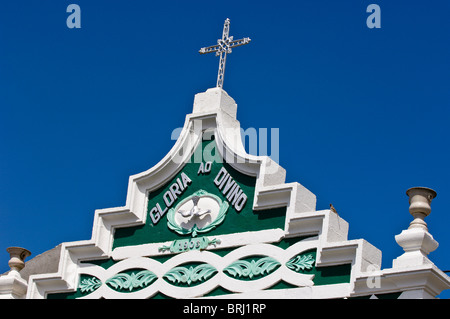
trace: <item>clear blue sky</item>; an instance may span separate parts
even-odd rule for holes
[[[450,190],[449,118],[450,114],[450,1],[383,1],[379,0],[323,1],[94,1],[90,0],[38,1],[3,1],[0,13],[0,273],[8,270],[6,247],[23,245],[35,256],[63,242],[90,239],[95,209],[124,206],[129,176],[147,170],[164,157],[175,143],[170,139],[172,130],[183,125],[186,113],[191,113],[194,94],[215,86],[218,60],[213,54],[202,56],[197,52],[201,47],[214,44],[221,35],[224,19],[231,18],[231,33],[236,39],[249,36],[253,42],[228,56],[224,89],[238,102],[238,118],[243,128],[280,128],[280,163],[287,171],[287,182],[297,181],[315,193],[318,200],[317,209],[327,209],[331,202],[350,225],[349,239],[364,238],[383,251],[383,268],[391,268],[393,259],[403,252],[393,239],[411,222],[405,190],[414,186],[425,186],[435,189],[438,195],[432,204],[432,213],[427,219],[430,231],[441,246],[429,256],[441,270],[450,270],[449,200]],[[67,7],[72,2],[81,6],[81,30],[66,27]],[[366,8],[372,2],[381,7],[381,29],[368,29]]]

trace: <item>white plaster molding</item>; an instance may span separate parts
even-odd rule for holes
[[[83,264],[80,268],[80,274],[88,274],[99,278],[103,283],[109,278],[122,271],[132,268],[148,269],[158,276],[157,280],[148,287],[138,291],[126,294],[115,291],[104,284],[92,293],[82,298],[90,299],[105,298],[148,298],[159,292],[174,298],[192,298],[202,296],[219,286],[236,293],[256,292],[267,288],[282,280],[294,285],[303,286],[313,286],[312,275],[299,274],[285,267],[286,262],[299,253],[315,248],[316,242],[311,241],[297,243],[285,250],[271,244],[252,244],[240,247],[221,257],[209,251],[191,251],[176,255],[164,263],[152,259],[140,257],[131,257],[117,263],[106,270],[98,266],[90,264]],[[266,255],[275,259],[281,264],[279,268],[269,275],[257,280],[249,281],[244,281],[230,277],[224,273],[223,269],[235,261],[249,256],[260,255],[262,251]],[[211,279],[194,287],[187,288],[175,286],[166,282],[163,277],[168,271],[180,265],[193,261],[206,263],[216,268],[218,272]]]
[[[184,262],[203,261],[215,267],[220,272],[208,281],[188,289],[171,285],[161,278],[147,288],[131,293],[119,293],[104,285],[84,298],[147,298],[159,292],[178,298],[188,298],[201,296],[219,285],[242,296],[278,296],[282,295],[312,298],[321,297],[327,298],[348,296],[353,287],[353,283],[371,263],[381,264],[381,252],[363,240],[347,241],[348,223],[336,214],[328,210],[316,211],[316,196],[299,183],[285,183],[286,171],[267,156],[255,156],[246,153],[241,141],[240,125],[236,118],[236,103],[219,87],[196,95],[192,114],[187,115],[181,134],[169,153],[155,166],[144,172],[130,176],[125,206],[95,210],[92,235],[90,240],[62,244],[58,272],[53,274],[37,275],[30,276],[27,298],[45,298],[47,293],[75,291],[78,286],[79,275],[84,273],[94,275],[103,281],[127,267],[149,269],[160,277],[172,267]],[[213,130],[218,151],[224,159],[234,159],[228,163],[239,172],[256,177],[256,182],[253,209],[257,211],[286,206],[286,216],[284,229],[217,236],[222,242],[216,248],[243,246],[222,257],[207,251],[191,251],[176,255],[163,264],[142,256],[165,255],[158,251],[159,246],[169,243],[155,243],[112,249],[114,229],[121,227],[141,225],[147,221],[147,193],[159,188],[178,173],[193,154],[205,130]],[[269,287],[282,279],[295,285],[312,286],[311,276],[296,273],[286,268],[285,262],[308,247],[317,249],[317,266],[328,266],[352,263],[351,282],[327,287],[308,287],[267,292],[255,291]],[[278,269],[266,277],[248,283],[229,277],[220,271],[236,258],[262,254],[274,257],[283,264]],[[109,258],[120,261],[106,270],[94,265],[79,264],[82,260]],[[315,236],[309,240],[299,242],[284,250],[271,244],[285,238]]]
[[[347,222],[339,216],[329,210],[303,212],[300,214],[293,212],[291,209],[287,214],[285,229],[287,237],[293,237],[313,235],[320,235],[323,239],[324,242],[335,242],[347,240],[349,226]]]
[[[351,291],[350,284],[340,284],[321,286],[313,286],[294,288],[287,289],[265,290],[253,292],[232,294],[209,297],[204,297],[204,299],[332,299],[345,298],[349,296]]]
[[[381,270],[374,272],[361,273],[355,281],[355,286],[351,296],[359,296],[371,294],[381,294],[397,292],[402,292],[399,299],[421,298],[434,298],[444,290],[449,288],[450,282],[450,278],[433,264],[423,264],[423,265],[398,268],[392,268]],[[374,278],[378,278],[379,282],[379,287],[369,287],[367,282]]]
[[[429,253],[437,249],[438,243],[428,231],[420,227],[410,228],[409,229],[403,230],[401,234],[395,236],[395,239],[400,246],[404,249],[405,253],[400,256],[393,261],[393,268],[398,268],[409,267],[417,265],[429,264],[432,263],[427,257]]]
[[[213,236],[211,238],[219,239],[220,243],[208,248],[209,251],[226,248],[237,247],[244,245],[263,243],[270,243],[279,242],[284,236],[284,231],[280,229],[270,229],[266,230],[256,231]],[[147,256],[148,257],[172,255],[174,253],[166,252],[161,252],[160,249],[163,246],[169,246],[173,241],[169,241],[167,242],[162,242],[115,248],[112,252],[111,257],[115,260],[121,260],[127,258]]]
[[[239,171],[252,176],[257,176],[257,182],[255,192],[254,209],[265,209],[269,207],[282,207],[286,202],[286,196],[288,200],[290,214],[296,211],[315,210],[315,196],[299,184],[283,185],[285,177],[285,171],[269,158],[264,156],[260,157],[246,154],[241,142],[240,136],[239,123],[236,119],[236,103],[227,93],[218,87],[196,95],[194,102],[194,112],[187,116],[180,136],[170,151],[157,165],[142,173],[130,176],[125,206],[113,208],[96,210],[94,217],[92,236],[90,240],[69,243],[65,243],[62,247],[58,272],[54,274],[38,275],[30,276],[30,288],[28,294],[29,298],[44,298],[47,291],[60,291],[67,288],[73,290],[78,284],[78,274],[76,270],[79,261],[95,257],[101,258],[112,256],[112,246],[114,229],[118,227],[126,227],[144,224],[147,218],[146,209],[146,199],[148,192],[158,188],[177,173],[191,156],[200,141],[203,129],[215,129],[216,139],[219,151],[224,151],[223,157],[236,159],[230,165]],[[181,156],[179,150],[184,150]],[[304,207],[303,199],[307,202]],[[278,194],[273,197],[272,193]],[[265,201],[264,206],[260,203]]]
[[[27,282],[20,276],[19,272],[15,270],[11,270],[7,275],[0,276],[0,299],[20,299],[24,298],[27,292]]]

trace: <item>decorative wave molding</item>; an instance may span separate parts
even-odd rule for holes
[[[144,257],[129,258],[119,262],[107,269],[91,264],[85,264],[81,274],[78,288],[84,298],[117,298],[121,296],[136,296],[149,298],[159,292],[173,298],[202,296],[220,286],[231,292],[242,292],[268,289],[281,280],[299,287],[312,286],[314,275],[310,274],[315,266],[315,255],[312,251],[316,247],[307,247],[299,252],[299,248],[305,248],[304,245],[293,246],[285,250],[270,244],[260,244],[238,248],[223,257],[210,252],[191,251],[177,255],[163,263]],[[266,256],[260,254],[264,252]]]

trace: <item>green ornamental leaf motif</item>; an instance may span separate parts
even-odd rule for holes
[[[175,284],[185,284],[190,285],[193,283],[205,281],[214,275],[218,271],[214,267],[208,264],[202,264],[195,267],[191,266],[189,268],[185,267],[176,267],[167,272],[164,276],[167,280]]]
[[[223,270],[233,277],[245,278],[251,278],[262,275],[263,276],[268,275],[281,265],[278,261],[271,257],[265,257],[256,261],[252,260],[251,262],[243,260],[238,260],[234,262]]]
[[[89,277],[91,278],[86,278],[80,281],[79,286],[80,289],[82,293],[90,293],[94,291],[99,288],[102,284],[102,283],[98,278],[94,277]]]
[[[297,272],[307,269],[308,270],[312,268],[315,261],[315,260],[312,254],[307,254],[303,255],[298,255],[287,262],[286,265],[288,268]]]
[[[105,283],[116,290],[128,290],[130,291],[144,288],[151,284],[153,281],[157,279],[156,275],[150,271],[144,270],[137,273],[132,272],[131,274],[124,273],[120,273],[110,278]]]

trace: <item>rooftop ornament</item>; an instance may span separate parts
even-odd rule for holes
[[[20,272],[25,266],[25,259],[31,255],[30,251],[24,248],[18,247],[10,247],[6,249],[8,250],[7,251],[10,255],[10,259],[8,263],[11,269],[11,271],[15,271]]]
[[[25,267],[25,259],[32,254],[31,252],[24,248],[18,247],[10,247],[6,249],[10,255],[10,259],[8,263],[11,269],[8,274],[0,277],[0,299],[20,299],[25,298],[27,291],[27,281],[21,277],[20,271]]]
[[[409,196],[409,212],[415,218],[410,224],[408,229],[402,231],[399,235],[395,236],[395,240],[403,249],[405,253],[396,259],[394,261],[394,267],[409,267],[433,263],[427,257],[429,253],[437,249],[438,243],[428,231],[427,223],[423,220],[431,213],[431,202],[437,195],[435,191],[429,188],[423,187],[414,187],[407,190],[406,194]]]
[[[233,40],[233,36],[229,36],[230,20],[228,17],[225,21],[223,31],[222,38],[217,40],[217,45],[201,48],[199,51],[200,54],[205,54],[215,52],[218,57],[220,54],[219,68],[217,82],[216,87],[223,88],[224,75],[225,71],[225,67],[227,54],[232,53],[232,48],[244,45],[250,43],[251,39],[247,37],[237,40]]]

